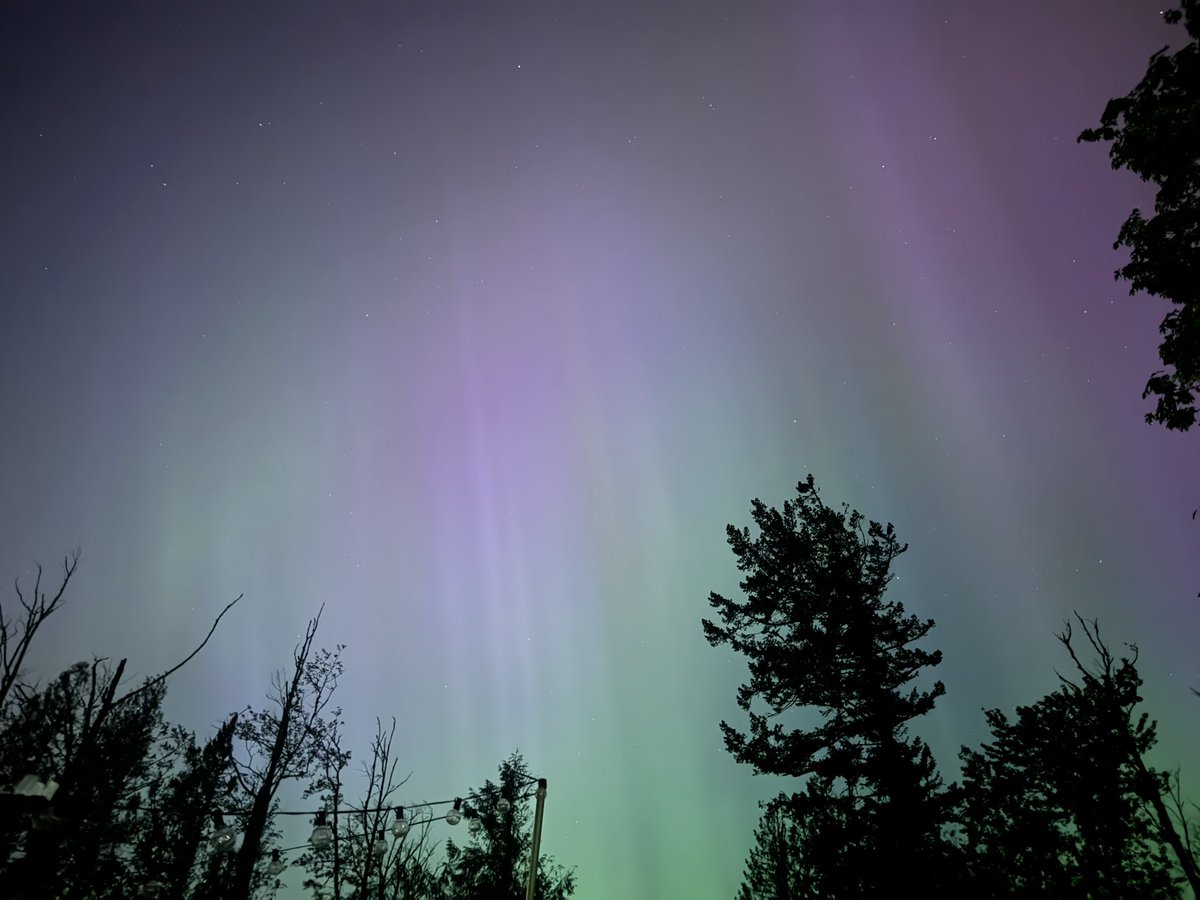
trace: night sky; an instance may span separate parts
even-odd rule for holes
[[[262,700],[311,616],[325,603],[319,643],[348,645],[340,699],[359,760],[380,717],[396,716],[405,801],[445,799],[480,783],[516,747],[549,783],[543,850],[578,870],[581,900],[675,897],[728,900],[737,887],[761,800],[794,784],[752,775],[725,753],[717,721],[745,722],[733,700],[745,663],[702,638],[708,591],[737,592],[725,523],[748,524],[752,497],[779,506],[812,471],[826,500],[892,523],[909,546],[889,595],[938,623],[926,645],[943,649],[947,695],[917,727],[953,778],[958,745],[983,739],[982,707],[1034,702],[1068,664],[1053,635],[1073,609],[1098,619],[1113,648],[1138,644],[1149,711],[1160,719],[1159,764],[1184,764],[1184,787],[1200,785],[1196,593],[1200,586],[1196,437],[1143,424],[1164,303],[1126,294],[1112,242],[1126,214],[1153,194],[1075,136],[1139,79],[1152,52],[1177,37],[1150,2],[477,2],[469,3],[5,3],[0,20],[0,603],[13,603],[11,580],[80,546],[84,557],[66,609],[46,626],[30,664],[44,678],[91,654],[126,658],[138,678],[185,657],[226,602],[245,592],[202,655],[171,680],[167,714],[206,735],[231,711]]]

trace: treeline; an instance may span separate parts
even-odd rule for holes
[[[737,900],[903,896],[1006,898],[1169,898],[1200,895],[1196,847],[1177,778],[1148,766],[1145,756],[1156,741],[1155,723],[1142,711],[1136,649],[1120,659],[1109,650],[1096,623],[1078,617],[1059,634],[1068,662],[1057,690],[1011,717],[996,709],[985,712],[991,738],[977,748],[961,748],[961,781],[945,784],[928,745],[908,732],[909,723],[931,711],[946,688],[928,677],[942,653],[920,647],[935,626],[884,597],[894,560],[906,550],[891,526],[867,520],[857,511],[825,505],[810,475],[781,511],[753,501],[754,530],[729,526],[726,533],[741,572],[744,600],[710,594],[717,619],[702,622],[712,645],[726,645],[747,658],[750,677],[736,695],[749,720],[747,733],[722,722],[728,752],[760,773],[791,777],[800,785],[765,805]]]
[[[497,779],[444,804],[401,806],[395,721],[377,720],[376,735],[360,765],[367,785],[349,797],[344,775],[354,756],[344,745],[344,723],[334,695],[343,670],[342,645],[330,651],[314,645],[321,613],[311,620],[289,668],[274,674],[265,706],[240,709],[207,739],[162,715],[168,677],[198,653],[236,600],[221,612],[203,642],[178,665],[129,689],[123,682],[125,660],[79,662],[44,685],[27,680],[21,667],[40,626],[60,608],[78,565],[78,554],[67,558],[57,591],[43,591],[42,570],[28,595],[17,584],[17,609],[0,609],[0,896],[10,900],[108,900],[137,897],[201,900],[250,900],[301,886],[309,897],[423,900],[524,900],[530,866],[532,805],[539,786],[519,752],[501,762]],[[311,824],[311,837],[296,846],[284,847],[280,795],[286,784],[296,786]],[[547,900],[573,895],[575,875],[541,854],[536,868],[534,896]],[[465,832],[458,841],[438,839],[456,826]]]

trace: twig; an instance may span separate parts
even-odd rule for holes
[[[140,693],[164,681],[172,674],[184,666],[202,650],[215,631],[223,617],[245,594],[241,594],[229,603],[215,619],[208,633],[201,643],[186,657],[176,665],[159,675],[149,680],[143,685],[120,698],[116,703],[124,703]]]

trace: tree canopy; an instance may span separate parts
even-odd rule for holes
[[[1116,660],[1100,640],[1096,625],[1083,622],[1086,638],[1100,658],[1098,673],[1079,665],[1079,680],[1060,676],[1061,686],[1031,706],[1017,707],[1015,720],[996,709],[985,712],[992,739],[977,750],[964,747],[961,820],[966,836],[967,867],[978,890],[989,896],[1064,898],[1180,898],[1182,878],[1171,861],[1172,834],[1162,831],[1155,806],[1165,787],[1164,777],[1147,769],[1141,759],[1155,743],[1155,723],[1137,709],[1141,682],[1135,656]],[[1069,629],[1060,637],[1076,662]],[[1184,853],[1180,862],[1191,863],[1190,854]]]
[[[487,781],[475,791],[466,807],[468,838],[461,844],[448,839],[443,887],[445,900],[525,900],[532,849],[530,800],[536,783],[522,755],[515,751],[499,765],[498,782]],[[539,900],[564,900],[574,894],[576,878],[573,871],[566,870],[544,854],[539,854],[533,896]]]
[[[1169,779],[1144,761],[1155,740],[1155,723],[1142,710],[1136,652],[1118,660],[1102,641],[1096,623],[1077,618],[1095,662],[1081,660],[1069,621],[1059,637],[1076,671],[1072,677],[1060,676],[1060,688],[1010,717],[996,709],[984,713],[992,737],[978,749],[962,748],[963,784],[943,785],[928,746],[907,732],[910,722],[931,710],[944,689],[939,681],[923,689],[913,683],[940,661],[940,653],[916,646],[934,627],[885,597],[894,560],[905,551],[891,526],[869,521],[856,511],[824,505],[810,475],[780,510],[753,500],[755,530],[727,526],[727,538],[742,573],[743,600],[710,594],[719,621],[703,620],[707,640],[746,656],[751,679],[737,690],[737,704],[749,714],[749,735],[722,721],[727,750],[758,773],[800,780],[799,790],[781,791],[763,811],[736,900],[877,897],[900,891],[931,898],[1178,898],[1200,886],[1192,832],[1180,794],[1169,792]]]
[[[1155,411],[1146,414],[1146,422],[1187,431],[1196,422],[1196,393],[1200,386],[1200,141],[1200,47],[1200,0],[1182,0],[1181,8],[1165,11],[1163,20],[1172,25],[1182,24],[1190,41],[1172,54],[1167,46],[1155,53],[1142,80],[1125,96],[1108,101],[1098,127],[1086,129],[1078,136],[1081,142],[1107,142],[1113,169],[1128,169],[1157,188],[1152,216],[1134,208],[1121,228],[1113,248],[1129,248],[1130,262],[1116,270],[1116,277],[1130,282],[1130,294],[1142,292],[1168,300],[1172,307],[1161,322],[1159,356],[1165,368],[1151,374],[1142,395],[1156,397]]]
[[[737,704],[748,713],[749,735],[722,721],[727,750],[757,772],[805,779],[804,790],[778,802],[804,821],[808,838],[830,848],[816,884],[818,893],[842,896],[872,892],[896,883],[898,868],[924,859],[932,869],[942,853],[939,830],[944,798],[929,747],[907,733],[907,723],[929,711],[945,689],[940,681],[922,689],[913,682],[942,659],[939,651],[916,647],[935,624],[906,613],[901,602],[884,599],[894,560],[905,551],[892,526],[866,520],[860,512],[825,505],[811,475],[797,486],[797,497],[775,510],[756,498],[751,505],[757,532],[728,525],[727,538],[741,572],[744,600],[709,595],[720,621],[703,620],[706,638],[713,646],[726,645],[746,657],[751,679],[737,690]]]
[[[379,720],[366,765],[364,795],[348,802],[343,774],[353,755],[343,745],[341,711],[332,701],[343,669],[342,646],[326,651],[315,644],[320,615],[311,620],[287,670],[275,673],[265,708],[247,707],[230,716],[207,741],[162,716],[169,677],[202,649],[233,602],[218,616],[205,640],[180,664],[121,693],[125,660],[79,662],[40,687],[19,668],[41,622],[61,606],[64,590],[75,571],[75,559],[68,556],[60,591],[18,594],[19,615],[0,614],[0,671],[6,692],[0,710],[0,897],[16,900],[123,900],[134,897],[192,900],[244,900],[275,895],[285,879],[318,897],[408,900],[496,900],[524,897],[532,842],[529,807],[534,779],[518,753],[501,762],[499,781],[465,794],[466,839],[438,841],[432,825],[453,822],[428,804],[399,807],[395,719],[388,731]],[[541,900],[562,900],[574,893],[575,875],[540,854],[534,896]],[[284,813],[313,813],[324,839],[283,848],[278,818]],[[279,810],[279,791],[291,781],[319,810]]]

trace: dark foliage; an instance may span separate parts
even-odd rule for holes
[[[972,882],[985,896],[1056,898],[1176,898],[1183,894],[1153,808],[1145,799],[1146,786],[1159,795],[1166,787],[1165,777],[1147,770],[1140,761],[1155,741],[1155,727],[1146,714],[1136,715],[1141,681],[1133,659],[1114,660],[1105,654],[1098,675],[1087,673],[1078,682],[1063,678],[1061,688],[1028,707],[1018,707],[1015,722],[996,709],[985,713],[993,738],[978,751],[963,748],[962,821]]]
[[[55,780],[60,786],[46,811],[33,814],[32,821],[6,821],[6,849],[19,851],[0,860],[0,895],[8,897],[120,897],[128,887],[122,849],[136,835],[137,819],[125,806],[147,783],[153,772],[152,748],[165,734],[160,708],[165,689],[160,681],[117,701],[113,698],[124,666],[109,667],[104,660],[74,665],[39,691],[23,690],[0,735],[0,782],[15,784],[27,773]],[[105,886],[98,893],[92,885]]]
[[[221,863],[210,850],[207,839],[212,822],[210,811],[227,806],[228,778],[232,767],[231,750],[236,715],[222,725],[216,735],[199,746],[193,734],[175,726],[156,749],[156,769],[144,792],[145,802],[141,806],[131,868],[137,884],[162,884],[164,897],[189,897],[189,887],[202,879],[208,870]]]
[[[934,622],[906,614],[901,603],[884,600],[893,561],[904,551],[891,526],[867,521],[859,512],[825,506],[810,475],[780,511],[754,500],[751,512],[759,533],[728,526],[727,537],[743,576],[744,601],[709,595],[720,622],[703,621],[706,638],[713,646],[726,645],[747,657],[751,681],[738,689],[737,704],[749,714],[749,736],[722,721],[726,745],[734,758],[761,773],[807,778],[803,791],[776,802],[805,833],[805,857],[812,868],[812,896],[863,896],[897,887],[914,865],[921,865],[931,886],[946,878],[946,848],[940,836],[946,802],[929,748],[907,733],[907,722],[929,711],[945,689],[939,681],[924,691],[911,684],[926,668],[939,664],[941,653],[912,646],[929,634]]]
[[[265,708],[248,708],[226,720],[211,739],[200,745],[192,732],[164,721],[161,711],[168,678],[203,649],[232,603],[219,614],[204,641],[177,665],[122,694],[124,663],[79,662],[41,688],[25,679],[19,667],[40,624],[60,606],[75,560],[68,556],[62,587],[51,597],[41,590],[40,578],[29,596],[18,593],[21,615],[0,615],[0,682],[6,695],[0,703],[0,896],[6,900],[114,900],[137,897],[197,900],[246,900],[274,895],[291,868],[298,884],[320,896],[361,900],[446,900],[523,898],[529,865],[531,777],[517,753],[501,764],[499,785],[489,781],[471,797],[470,838],[460,847],[448,841],[440,858],[432,827],[439,824],[429,805],[408,811],[405,828],[396,826],[395,793],[405,781],[397,778],[396,721],[386,732],[380,722],[365,766],[366,794],[357,806],[345,806],[343,774],[352,756],[342,745],[341,711],[331,701],[343,669],[341,645],[331,652],[314,645],[320,616],[311,620],[288,670],[276,673]],[[278,852],[278,791],[288,781],[296,782],[330,814],[336,837],[329,848],[310,847],[291,859]],[[575,876],[541,855],[535,885],[538,900],[570,897],[574,891]]]
[[[1079,141],[1107,141],[1113,169],[1127,168],[1157,188],[1153,215],[1147,217],[1134,208],[1121,229],[1113,248],[1128,247],[1131,261],[1116,271],[1116,277],[1129,281],[1132,294],[1139,291],[1168,300],[1172,306],[1160,325],[1160,360],[1167,368],[1151,374],[1142,397],[1156,396],[1156,409],[1145,416],[1147,422],[1187,431],[1196,422],[1196,392],[1200,385],[1200,144],[1200,45],[1200,0],[1183,0],[1180,8],[1165,12],[1164,20],[1172,25],[1182,23],[1191,41],[1171,55],[1166,46],[1152,56],[1145,76],[1128,95],[1108,101],[1098,127],[1082,131]]]
[[[747,657],[751,680],[738,691],[738,705],[750,715],[749,735],[722,722],[728,750],[759,773],[804,779],[801,789],[770,801],[759,823],[737,900],[794,900],[798,898],[863,898],[902,893],[930,897],[1039,898],[1178,898],[1200,886],[1182,794],[1143,759],[1155,742],[1155,724],[1137,708],[1141,701],[1136,652],[1119,660],[1106,648],[1096,624],[1077,619],[1093,661],[1080,659],[1070,622],[1059,637],[1075,669],[1071,677],[1061,676],[1059,689],[1010,718],[995,709],[985,714],[993,737],[978,750],[962,749],[964,784],[942,788],[927,747],[907,735],[907,723],[931,709],[943,689],[939,682],[923,692],[911,683],[941,655],[913,647],[933,628],[884,598],[894,560],[906,549],[886,527],[846,508],[825,507],[810,476],[780,511],[754,500],[752,511],[757,533],[731,526],[726,531],[743,576],[741,601],[710,595],[720,620],[703,622],[709,643],[729,646]]]
[[[447,840],[445,867],[441,886],[445,900],[525,900],[532,844],[530,800],[536,783],[520,753],[514,753],[499,766],[499,782],[487,781],[473,793],[466,818],[470,838],[462,844]],[[575,888],[575,873],[563,869],[544,853],[538,859],[534,897],[538,900],[563,900],[573,895]]]
[[[808,829],[811,820],[806,818],[794,819],[782,803],[769,806],[764,812],[754,834],[755,843],[750,850],[737,900],[783,900],[813,896],[815,885],[813,860],[820,857],[818,849],[814,847]]]
[[[240,817],[243,837],[235,858],[228,895],[233,900],[246,900],[264,880],[262,864],[269,849],[274,821],[274,808],[279,790],[286,781],[308,782],[330,758],[331,748],[339,732],[341,709],[331,706],[333,693],[345,667],[339,656],[344,647],[340,645],[333,651],[313,648],[320,619],[320,612],[309,622],[303,639],[293,651],[293,666],[290,672],[276,672],[267,708],[244,710],[239,716],[235,733],[234,771],[238,797],[245,803],[246,812]]]

